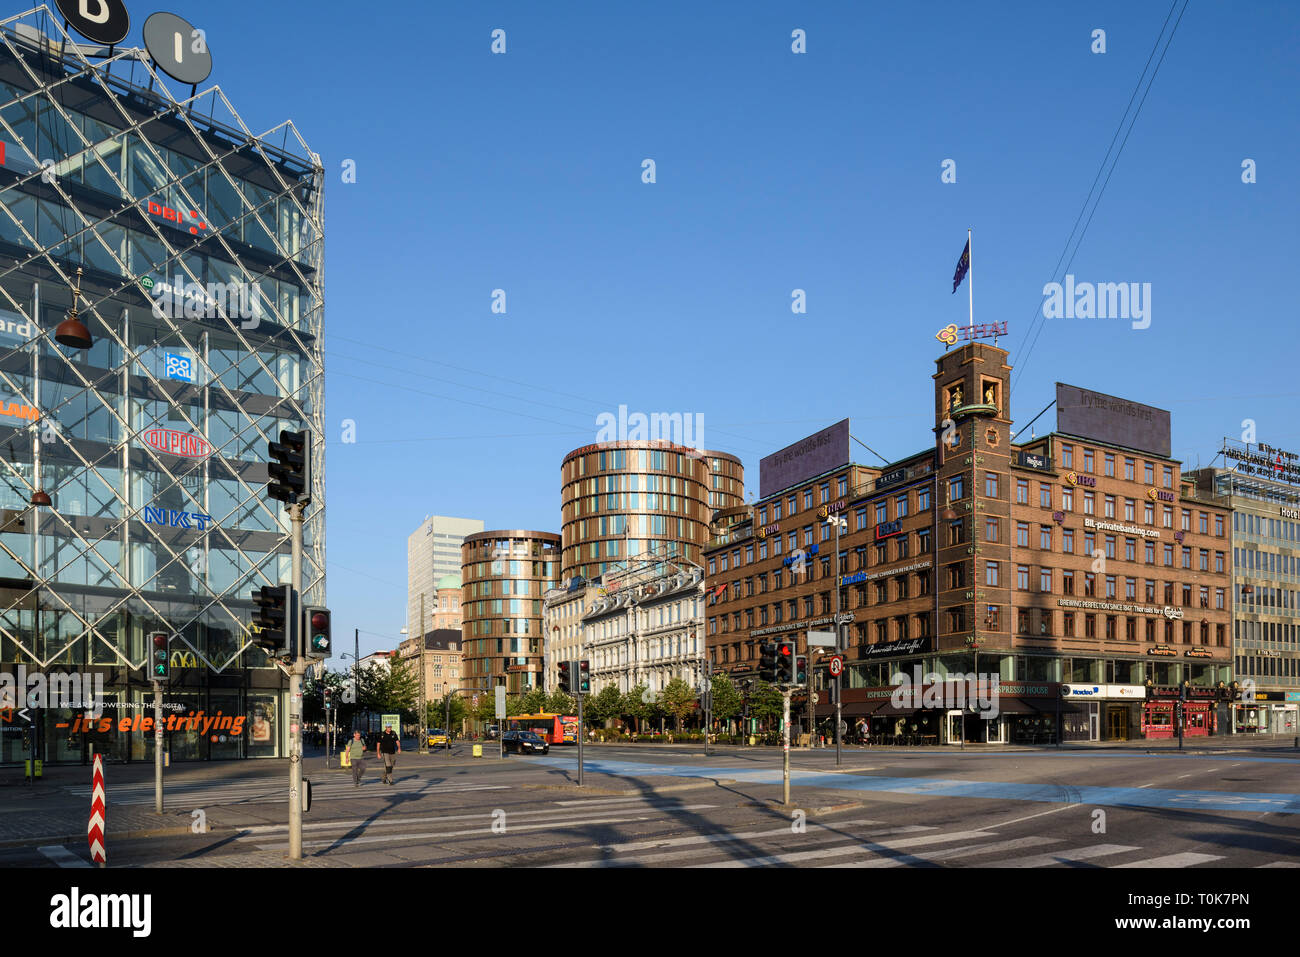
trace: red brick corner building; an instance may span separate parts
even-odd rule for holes
[[[852,464],[846,450],[839,463],[778,490],[766,488],[756,504],[715,515],[714,536],[702,554],[708,573],[707,640],[713,666],[742,682],[755,677],[761,642],[792,639],[805,654],[807,631],[835,629],[835,580],[845,667],[842,706],[847,738],[897,743],[1053,743],[1060,740],[1118,740],[1174,736],[1176,706],[1185,709],[1188,736],[1226,733],[1231,681],[1231,519],[1227,500],[1197,489],[1170,455],[1167,412],[1061,385],[1084,404],[1109,410],[1082,434],[1057,431],[1013,446],[1007,351],[974,341],[936,359],[933,447],[882,467]],[[800,724],[831,736],[826,652],[814,647],[812,673],[820,704],[797,698]],[[989,697],[997,684],[997,716],[951,699],[956,684]],[[844,516],[838,551],[828,515]],[[1150,448],[1116,444],[1121,435]],[[1151,419],[1146,428],[1130,428],[1129,420]]]

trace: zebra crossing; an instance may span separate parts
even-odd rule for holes
[[[1035,868],[1086,866],[1112,868],[1190,868],[1225,861],[1225,855],[1192,850],[1175,853],[1146,851],[1139,845],[1106,842],[1086,843],[1052,835],[1006,836],[995,829],[952,829],[923,825],[892,825],[864,818],[844,821],[808,822],[802,829],[786,826],[711,834],[696,834],[602,845],[587,849],[566,861],[545,865],[551,868],[618,868],[622,867],[739,868],[776,867],[863,868],[924,867]],[[1254,867],[1295,867],[1292,861],[1272,861]]]
[[[440,784],[418,777],[398,778],[392,786],[381,785],[376,777],[364,782],[360,789],[354,787],[350,777],[336,774],[328,777],[321,776],[311,777],[313,802],[362,797],[366,797],[380,789],[387,797],[395,794],[419,797],[446,794],[509,789],[506,785],[473,784],[454,782]],[[166,783],[165,794],[168,802],[179,801],[204,807],[283,802],[287,800],[287,780]],[[131,784],[114,787],[109,792],[108,797],[110,805],[152,805],[155,799],[153,786],[151,782],[146,784]],[[62,790],[71,795],[89,800],[90,790],[84,786],[67,786]]]

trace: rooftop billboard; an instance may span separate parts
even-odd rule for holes
[[[1093,439],[1105,443],[1148,452],[1167,459],[1171,454],[1171,425],[1170,412],[1120,398],[1067,385],[1057,382],[1056,387],[1057,425],[1058,431]]]
[[[760,460],[760,498],[765,499],[812,477],[850,463],[848,418],[765,457]]]

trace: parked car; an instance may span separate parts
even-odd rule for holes
[[[507,731],[502,738],[503,746],[505,753],[533,754],[540,753],[544,755],[549,753],[549,745],[542,737],[531,731]]]
[[[495,724],[487,726],[486,734],[488,739],[495,739],[499,736],[500,732],[499,726]]]
[[[427,743],[428,747],[444,746],[449,747],[449,739],[446,731],[441,729],[429,729]]]

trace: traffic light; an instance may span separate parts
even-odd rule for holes
[[[268,454],[271,461],[268,465],[268,472],[271,479],[268,483],[268,496],[290,505],[311,503],[311,462],[310,435],[307,431],[295,432],[282,430],[279,435],[279,442],[268,442]]]
[[[322,692],[324,709],[328,712],[332,708],[331,695],[332,693],[330,688],[326,687],[322,689]]]
[[[807,671],[807,655],[795,655],[795,665],[794,684],[801,686],[806,685],[808,680]]]
[[[590,665],[589,660],[581,660],[577,662],[578,674],[576,680],[576,692],[585,694],[590,692]]]
[[[775,683],[780,680],[778,674],[777,644],[773,642],[764,642],[760,648],[759,679],[769,683]]]
[[[297,650],[294,646],[297,628],[296,617],[293,613],[297,605],[297,594],[290,585],[264,586],[252,595],[253,602],[259,606],[254,615],[252,623],[256,642],[270,656],[295,654]]]
[[[152,680],[166,683],[170,679],[169,638],[166,633],[153,633],[151,637],[152,641],[152,661],[151,676]]]
[[[302,617],[304,627],[302,632],[306,637],[303,653],[306,658],[321,660],[331,657],[331,618],[329,610],[321,607],[307,606]]]
[[[557,670],[558,676],[558,689],[561,693],[568,694],[572,694],[573,684],[571,669],[575,662],[569,661],[558,662]]]
[[[777,658],[776,683],[795,683],[795,652],[793,643],[778,642],[776,652]]]

